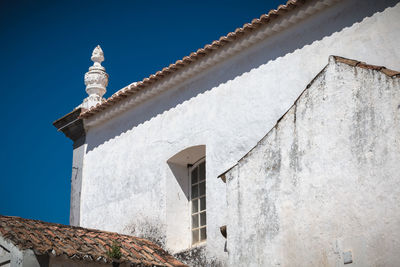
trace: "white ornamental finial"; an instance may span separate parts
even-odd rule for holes
[[[83,100],[83,103],[79,106],[84,108],[89,109],[105,100],[103,96],[106,92],[106,88],[108,84],[108,75],[105,71],[105,68],[101,64],[104,60],[104,55],[102,50],[99,44],[93,51],[91,59],[94,63],[89,69],[89,70],[85,75],[84,80],[86,87],[86,91],[89,96]]]

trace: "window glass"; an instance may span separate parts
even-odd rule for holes
[[[205,195],[205,182],[203,182],[199,184],[199,196],[201,196]]]
[[[192,215],[192,226],[193,230],[194,228],[198,228],[199,226],[199,216],[197,213],[196,215]]]
[[[198,184],[193,186],[192,187],[192,193],[191,191],[192,195],[192,199],[195,198],[197,198],[199,196],[198,193]]]
[[[191,174],[192,184],[194,184],[198,182],[198,169],[196,168],[197,169],[193,169]]]
[[[195,213],[199,211],[198,206],[198,202],[199,202],[197,198],[196,200],[192,200],[192,213]]]
[[[199,174],[200,179],[198,180],[205,180],[205,162],[204,162],[200,164],[199,166],[199,170],[200,176]]]
[[[206,213],[204,212],[200,214],[200,226],[205,226],[206,224]]]
[[[206,239],[206,177],[206,168],[205,159],[192,167],[189,172],[191,176],[190,178],[191,186],[190,184],[191,192],[191,218],[192,240],[192,244],[207,240]]]
[[[199,230],[193,230],[192,233],[192,242],[195,243],[199,242]]]
[[[206,209],[206,201],[205,197],[203,198],[201,198],[200,201],[200,211],[202,211]]]
[[[200,231],[200,241],[206,240],[206,228],[202,228]]]

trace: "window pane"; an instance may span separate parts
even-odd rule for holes
[[[196,215],[192,215],[192,228],[196,228],[199,227],[199,216],[197,213]]]
[[[200,188],[199,187],[200,192],[199,196],[205,195],[205,190],[206,190],[205,186],[205,182],[203,182],[199,184]]]
[[[196,168],[192,170],[191,174],[192,184],[197,183],[198,179],[198,169],[196,166]]]
[[[193,230],[192,233],[192,243],[195,243],[199,241],[199,230]]]
[[[200,228],[200,240],[206,240],[207,235],[206,234],[206,228],[202,228],[201,230]]]
[[[198,211],[198,202],[199,200],[197,199],[195,200],[193,200],[192,203],[192,213],[197,213]]]
[[[198,197],[199,196],[198,193],[198,185],[194,185],[196,186],[192,186],[192,199]]]
[[[200,199],[200,211],[207,209],[206,208],[206,198],[204,197]]]
[[[200,182],[201,180],[205,180],[205,162],[204,162],[200,164],[199,167],[200,173],[199,178]]]
[[[206,225],[206,213],[204,212],[200,214],[200,226],[202,226]]]

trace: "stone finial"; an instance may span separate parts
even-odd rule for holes
[[[85,75],[84,80],[86,87],[86,91],[89,96],[85,98],[83,102],[79,107],[82,107],[88,109],[104,101],[103,95],[106,93],[106,88],[108,84],[108,74],[105,72],[105,68],[101,64],[104,60],[104,55],[102,50],[99,44],[93,51],[91,59],[94,63],[93,66],[89,67],[89,71]]]
[[[104,54],[100,46],[98,46],[100,45],[96,46],[92,53],[91,59],[94,63],[94,66],[98,67],[101,66],[101,62],[105,61],[104,60]]]

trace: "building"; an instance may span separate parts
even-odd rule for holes
[[[210,44],[143,80],[126,86],[107,99],[103,99],[109,78],[101,63],[104,59],[100,46],[92,54],[94,64],[85,76],[86,90],[89,95],[80,106],[53,124],[74,142],[71,193],[70,224],[144,237],[160,245],[190,265],[207,266],[294,266],[352,264],[356,266],[375,266],[383,262],[390,266],[399,265],[395,252],[400,244],[392,240],[390,249],[364,250],[365,246],[389,248],[389,243],[376,235],[399,235],[399,214],[394,200],[400,196],[397,189],[398,177],[393,176],[399,168],[391,161],[399,157],[396,145],[397,132],[392,132],[369,150],[359,147],[358,154],[346,154],[344,159],[333,149],[327,162],[359,159],[376,158],[379,149],[391,145],[393,149],[385,152],[392,156],[390,165],[364,165],[365,181],[381,178],[385,190],[391,188],[392,200],[377,202],[383,204],[369,211],[372,204],[385,194],[367,191],[353,180],[346,192],[352,195],[338,199],[338,190],[346,186],[343,179],[351,174],[358,174],[359,169],[345,165],[325,164],[317,152],[326,147],[314,151],[313,158],[301,159],[300,154],[308,155],[303,143],[293,143],[293,162],[289,164],[275,150],[286,149],[295,136],[287,132],[294,127],[291,121],[299,104],[308,99],[319,101],[318,108],[310,109],[305,103],[301,106],[304,114],[299,119],[305,128],[296,129],[303,139],[315,137],[321,145],[330,140],[331,149],[352,145],[346,137],[361,145],[380,132],[368,125],[366,116],[372,116],[375,101],[384,122],[385,130],[399,123],[393,109],[383,109],[387,101],[398,101],[398,73],[389,69],[400,70],[400,5],[398,1],[346,0],[297,1],[293,0]],[[327,170],[343,177],[335,184],[331,184],[332,177],[324,180],[316,173],[308,173],[319,186],[333,186],[312,201],[331,200],[324,206],[336,212],[325,213],[304,194],[299,204],[292,207],[298,184],[311,187],[312,183],[302,184],[306,163],[314,163],[318,171]],[[392,97],[377,95],[362,102],[346,101],[345,96],[352,92],[352,85],[362,86],[360,98],[377,88],[387,88]],[[334,139],[331,131],[339,131],[342,118],[348,115],[360,116],[351,132],[347,127],[342,139]],[[348,223],[346,230],[337,232],[309,224],[318,213],[325,214],[318,222],[333,220],[338,229]],[[366,229],[364,225],[373,225],[388,208],[394,211],[387,218],[388,227]],[[315,132],[311,120],[321,121],[323,115],[336,120],[321,132]],[[361,215],[353,220],[341,219],[337,206],[350,207],[347,216]],[[355,208],[350,204],[357,199],[366,201],[361,213],[351,213]],[[274,165],[281,157],[285,162],[273,176],[266,168],[278,168]],[[337,89],[338,98],[324,99],[324,90],[331,92]],[[289,206],[276,200],[287,189]],[[271,181],[282,174],[291,174],[278,185]],[[315,243],[315,229],[328,231]],[[367,174],[380,166],[388,167],[387,172]],[[290,223],[296,225],[304,219],[305,228],[285,227]],[[280,213],[283,208],[298,209],[305,212]],[[358,105],[359,110],[345,108],[342,104]],[[331,113],[320,113],[324,108],[319,105],[326,105]],[[339,83],[328,77],[344,77]],[[282,139],[278,145],[271,136]],[[246,179],[244,188],[237,185]],[[376,220],[365,222],[366,216]]]

